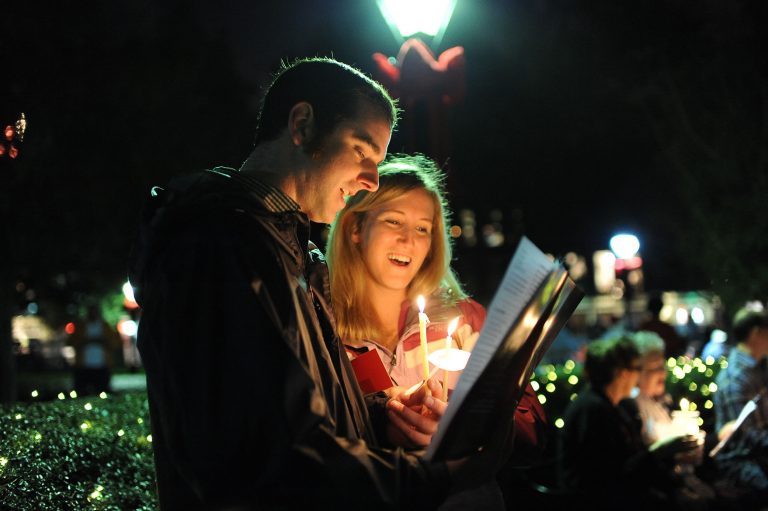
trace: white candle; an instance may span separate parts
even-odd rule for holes
[[[452,346],[452,335],[456,330],[459,319],[459,317],[456,317],[449,323],[447,332],[446,343],[445,349],[448,354]],[[448,370],[444,368],[443,373],[443,401],[447,401],[448,397]]]
[[[426,330],[426,325],[428,318],[424,312],[425,304],[425,300],[422,295],[418,295],[417,299],[417,303],[419,310],[418,318],[419,320],[419,326],[420,344],[422,355],[422,359],[424,380],[429,379],[429,369],[428,352]]]

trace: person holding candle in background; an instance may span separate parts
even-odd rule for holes
[[[641,369],[639,353],[632,340],[628,336],[594,341],[588,346],[584,370],[589,384],[566,408],[559,446],[559,475],[563,489],[579,498],[591,509],[635,509],[642,510],[655,508],[700,509],[697,503],[689,507],[690,501],[683,493],[681,482],[671,473],[676,454],[692,452],[698,445],[697,437],[687,435],[670,436],[646,447],[642,442],[639,421],[618,403],[629,397],[638,380]]]
[[[657,442],[678,435],[693,434],[699,438],[699,444],[695,450],[685,456],[678,456],[675,471],[682,483],[681,495],[688,500],[698,500],[704,505],[711,505],[716,497],[714,489],[697,475],[694,467],[702,464],[705,450],[704,433],[698,426],[698,412],[690,412],[686,398],[681,401],[681,409],[673,411],[672,397],[666,392],[666,383],[667,369],[665,355],[665,342],[658,334],[648,331],[639,331],[629,335],[639,355],[640,371],[636,387],[632,393],[632,399],[623,399],[620,403],[630,415],[637,415],[642,422],[641,433],[644,444],[649,447]],[[710,469],[709,478],[713,476]]]
[[[379,167],[379,190],[351,197],[332,225],[326,254],[331,275],[331,292],[338,331],[347,346],[351,358],[374,349],[378,353],[391,379],[391,387],[386,391],[389,396],[395,396],[429,376],[430,372],[422,342],[422,331],[430,353],[446,347],[449,323],[457,318],[457,326],[451,337],[451,347],[471,351],[485,319],[485,309],[466,295],[450,266],[451,248],[447,228],[448,211],[443,191],[443,176],[435,164],[424,156],[391,156]],[[518,427],[513,453],[534,452],[543,438],[544,413],[530,384],[515,416]],[[425,447],[430,439],[425,435],[415,433],[407,437],[414,447]],[[449,372],[447,381],[443,377],[442,386],[453,390],[460,372]],[[435,384],[435,378],[429,378],[434,399],[442,401],[441,385]]]

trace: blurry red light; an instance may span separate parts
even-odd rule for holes
[[[4,133],[5,137],[7,140],[11,140],[13,137],[15,133],[14,128],[9,125],[5,127]]]
[[[12,159],[17,157],[18,155],[18,149],[12,145],[11,146],[9,152],[9,157],[12,158]]]
[[[73,322],[70,322],[66,324],[65,328],[65,332],[70,335],[74,333],[75,331],[75,326]]]

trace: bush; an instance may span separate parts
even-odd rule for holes
[[[18,510],[157,510],[147,399],[145,392],[87,398],[69,398],[62,394],[54,401],[0,407],[0,508]]]

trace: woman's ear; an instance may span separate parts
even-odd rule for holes
[[[293,144],[297,146],[303,146],[314,137],[315,131],[315,124],[313,108],[308,102],[299,102],[290,109],[288,123],[288,128]]]
[[[355,224],[352,229],[351,235],[351,239],[353,243],[358,244],[360,243],[360,226],[359,224]]]

